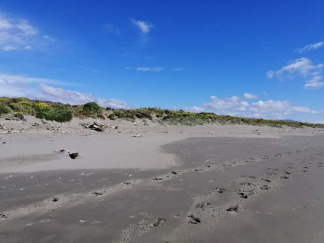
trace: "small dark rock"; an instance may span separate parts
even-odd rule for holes
[[[238,205],[234,205],[236,206],[232,206],[226,209],[226,211],[231,212],[238,212],[239,208]]]
[[[271,181],[267,179],[262,179],[262,180],[270,183]]]
[[[53,197],[52,201],[55,202],[59,201],[59,198],[57,197]]]
[[[247,199],[248,197],[248,195],[243,192],[239,192],[238,195],[242,198]]]
[[[203,203],[199,203],[194,206],[197,208],[203,209],[206,208],[206,207],[211,205],[211,203],[207,202],[201,202]]]
[[[100,192],[94,192],[91,194],[94,194],[96,196],[102,196],[104,194]]]
[[[201,220],[197,217],[193,215],[189,215],[188,218],[189,216],[189,223],[193,224],[197,224],[201,223]]]
[[[154,223],[151,225],[154,227],[158,227],[163,225],[166,221],[164,218],[158,218],[156,219],[155,219]]]
[[[212,192],[222,193],[226,191],[226,189],[217,187],[216,188],[209,190]]]
[[[72,152],[74,153],[69,153],[70,158],[73,159],[74,159],[79,156],[79,153],[78,153]]]

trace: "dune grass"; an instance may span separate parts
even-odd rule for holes
[[[113,109],[109,107],[104,108],[93,102],[90,102],[83,105],[73,105],[35,100],[31,100],[26,98],[14,98],[0,97],[0,115],[5,114],[22,115],[31,115],[48,120],[60,122],[66,122],[71,121],[74,116],[82,119],[89,118],[98,118],[103,119],[108,118],[112,120],[119,119],[134,121],[137,119],[150,120],[161,124],[194,126],[196,125],[211,124],[215,123],[220,124],[233,124],[252,125],[278,127],[283,127],[285,126],[299,128],[303,127],[324,128],[324,124],[316,124],[293,121],[271,120],[256,118],[237,117],[213,114],[209,112],[193,113],[180,110],[174,110],[162,109],[154,107],[131,109]]]

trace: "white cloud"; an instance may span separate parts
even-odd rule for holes
[[[13,46],[7,45],[5,46],[3,46],[2,49],[4,51],[10,51],[17,50],[17,48]]]
[[[186,110],[184,111],[195,113],[199,113],[204,111],[205,109],[200,107],[194,106],[192,107],[183,109]]]
[[[310,79],[306,81],[305,88],[321,88],[323,85],[323,83],[318,81],[321,79],[320,73],[321,74],[322,73],[322,69],[324,66],[323,64],[318,64],[316,65],[312,63],[310,59],[306,58],[303,57],[289,62],[288,64],[277,71],[267,71],[266,76],[270,79],[271,79],[275,77],[281,80],[289,79],[293,79],[297,77],[307,78],[311,78]]]
[[[0,97],[24,97],[32,99],[37,99],[56,102],[67,103],[72,105],[79,104],[83,104],[89,102],[95,102],[104,107],[108,106],[114,108],[123,108],[127,109],[132,107],[126,103],[126,102],[114,99],[103,99],[94,97],[92,94],[82,93],[75,91],[52,87],[43,82],[57,84],[57,82],[50,79],[32,78],[25,78],[21,79],[22,76],[12,76],[15,77],[20,77],[15,79],[6,79],[7,76],[0,75]],[[36,87],[32,84],[38,84]]]
[[[229,98],[221,99],[215,96],[211,96],[210,98],[210,102],[206,103],[203,103],[203,107],[204,106],[213,110],[214,110],[218,113],[223,114],[229,114],[234,115],[234,114],[238,115],[241,112],[243,112],[247,110],[250,105],[247,101],[241,101],[241,100],[238,96],[233,96]]]
[[[324,46],[324,41],[323,41],[321,42],[320,42],[304,46],[304,47],[296,49],[294,52],[298,52],[301,53],[312,50],[315,50],[323,46]]]
[[[267,74],[268,78],[270,78],[277,77],[278,79],[293,78],[297,75],[307,76],[312,74],[311,73],[311,72],[318,71],[320,71],[323,66],[323,64],[314,65],[308,58],[303,57],[292,61],[288,62],[288,64],[277,71],[268,71]]]
[[[158,72],[163,70],[163,68],[161,67],[151,67],[153,68],[145,67],[139,67],[137,68],[136,69],[136,70],[144,72]]]
[[[0,15],[0,29],[8,29],[12,28],[12,25],[5,19]]]
[[[270,100],[266,101],[259,101],[252,104],[251,110],[252,112],[261,113],[269,112],[286,111],[290,108],[290,103],[287,101],[279,101]]]
[[[266,74],[266,75],[268,79],[272,79],[274,77],[275,73],[274,71],[268,71]]]
[[[154,27],[152,23],[139,20],[131,19],[131,20],[134,26],[135,25],[141,32],[141,33],[146,34],[148,34]]]
[[[203,105],[210,108],[218,110],[222,109],[226,109],[234,107],[239,105],[239,97],[235,96],[233,96],[229,98],[223,99],[219,99],[219,98],[215,96],[211,96],[210,98],[210,102],[208,103],[204,103]]]
[[[0,50],[10,52],[8,51],[12,51],[27,50],[27,51],[32,50],[34,45],[39,45],[43,39],[44,40],[51,41],[55,39],[46,35],[42,37],[39,36],[39,32],[37,28],[31,24],[28,20],[19,18],[12,18],[7,15],[0,13]]]
[[[290,102],[285,100],[283,101],[279,101],[269,100],[267,101],[259,101],[255,103],[253,103],[251,108],[250,109],[252,112],[257,113],[271,113],[275,114],[279,116],[295,113],[311,113],[315,112],[313,111],[307,107],[299,106],[296,107],[292,106]]]
[[[6,80],[7,83],[10,84],[22,84],[39,83],[56,84],[61,85],[78,86],[77,84],[67,83],[52,79],[42,78],[31,77],[23,75],[16,75],[12,74],[4,73],[0,71],[0,82]]]
[[[126,103],[126,102],[114,99],[100,99],[93,96],[92,94],[82,93],[75,91],[67,90],[59,88],[52,87],[44,84],[40,84],[39,87],[42,94],[47,100],[64,103],[68,103],[72,105],[83,104],[89,102],[95,102],[99,104],[101,106],[106,107],[108,106],[114,108],[122,108],[127,109],[131,107]]]
[[[258,97],[258,95],[248,94],[250,93],[245,93],[244,96],[244,98],[249,99],[257,99]]]
[[[305,113],[312,112],[308,107],[292,107],[292,111],[297,112]]]
[[[203,105],[206,109],[206,111],[212,111],[218,114],[235,116],[248,117],[253,117],[257,118],[259,117],[277,119],[281,119],[283,117],[297,113],[322,114],[322,111],[314,111],[307,107],[301,106],[293,106],[289,101],[285,100],[270,100],[264,101],[260,100],[251,104],[247,101],[245,101],[235,95],[229,98],[221,99],[215,96],[211,96],[209,103],[203,103]]]
[[[317,76],[313,76],[310,80],[307,80],[305,85],[304,86],[305,89],[315,89],[322,88],[324,86],[324,82],[322,82],[323,78],[323,76],[319,75],[315,75]]]
[[[173,68],[172,71],[183,71],[185,69],[181,68]]]

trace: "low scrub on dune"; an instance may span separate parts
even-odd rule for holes
[[[270,120],[253,118],[237,117],[226,115],[218,115],[214,113],[207,112],[195,113],[188,112],[181,110],[174,111],[174,110],[161,109],[152,107],[154,108],[145,108],[125,110],[122,109],[112,110],[112,113],[108,117],[111,119],[122,119],[135,120],[136,118],[149,119],[153,121],[156,121],[162,124],[175,125],[183,125],[190,126],[208,124],[216,123],[225,125],[228,124],[256,125],[263,126],[279,127],[287,126],[299,128],[302,127],[324,128],[324,124],[318,124],[306,123],[294,121]]]
[[[104,109],[94,102],[90,102],[83,105],[77,105],[73,106],[73,114],[77,117],[81,119],[85,119],[90,117],[93,118],[105,119],[105,118],[102,113],[103,113]]]
[[[180,125],[191,126],[216,123],[219,124],[233,124],[252,125],[278,127],[282,127],[286,126],[299,128],[301,127],[324,128],[324,124],[316,124],[293,121],[271,120],[241,117],[236,117],[225,115],[218,115],[214,113],[207,112],[195,113],[188,112],[181,110],[174,110],[162,109],[154,107],[131,109],[114,109],[110,107],[104,108],[94,102],[90,102],[83,105],[73,105],[33,100],[30,100],[26,98],[12,98],[0,97],[0,115],[3,114],[13,113],[15,115],[33,115],[39,118],[60,122],[67,122],[72,120],[73,116],[83,119],[90,118],[95,118],[104,119],[107,117],[112,120],[121,119],[132,121],[137,119],[148,120],[162,124],[173,125]]]
[[[66,122],[71,121],[73,117],[72,113],[72,109],[67,105],[63,105],[55,103],[47,104],[48,103],[36,102],[35,101],[34,106],[36,113],[36,117],[39,118],[52,121],[62,122]]]

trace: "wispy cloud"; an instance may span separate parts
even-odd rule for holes
[[[159,72],[163,70],[163,68],[161,67],[150,67],[152,68],[148,67],[140,67],[136,68],[137,71],[148,72]]]
[[[248,94],[250,93],[245,93],[244,96],[244,98],[249,99],[257,99],[258,97],[258,95]]]
[[[114,34],[120,34],[121,32],[119,28],[115,25],[113,24],[108,23],[104,25],[104,27],[106,31],[106,32]]]
[[[136,26],[140,32],[144,34],[148,34],[154,27],[152,23],[139,20],[131,19],[132,22],[134,26]]]
[[[43,35],[43,37],[42,35],[43,39],[49,42],[54,42],[58,41],[54,38],[48,35]]]
[[[49,41],[55,40],[53,38],[47,35],[39,36],[39,30],[34,26],[26,19],[7,17],[9,16],[3,13],[0,13],[0,50],[9,52],[10,51],[16,51],[23,50],[28,51],[32,50],[34,45],[42,40]]]
[[[172,71],[183,71],[185,69],[181,68],[173,68]]]
[[[140,36],[140,40],[143,45],[149,41],[149,37],[148,35],[154,27],[152,23],[148,22],[147,22],[140,20],[131,19],[132,24],[139,30]]]
[[[312,63],[310,59],[303,57],[289,62],[288,64],[277,71],[269,71],[265,74],[267,75],[268,79],[276,78],[282,81],[286,79],[293,79],[300,76],[304,78],[308,78],[308,80],[306,80],[305,88],[320,88],[323,86],[321,81],[320,83],[321,78],[322,80],[321,72],[322,74],[322,69],[324,66],[323,64],[318,64],[316,65]]]
[[[295,49],[294,52],[298,52],[301,53],[313,50],[315,50],[323,46],[324,46],[324,41],[316,43],[308,45],[307,45],[301,48]]]
[[[53,84],[71,86],[79,86],[78,84],[68,83],[57,80],[52,79],[42,78],[31,77],[23,75],[19,75],[4,73],[0,71],[0,83],[2,79],[3,80],[7,80],[5,81],[9,84],[25,84],[40,83]]]
[[[304,86],[305,89],[318,89],[323,87],[324,85],[323,78],[324,77],[320,75],[316,75],[311,78],[312,79],[307,80],[305,85]]]

